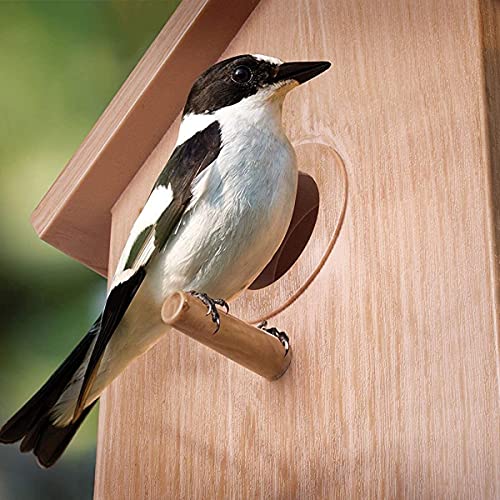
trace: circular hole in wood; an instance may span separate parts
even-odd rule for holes
[[[297,192],[294,211],[287,233],[282,243],[270,262],[262,272],[250,286],[250,290],[258,290],[266,287],[278,280],[290,269],[300,256],[305,248],[313,232],[317,220],[320,200],[318,187],[312,176],[301,171],[299,174]]]
[[[251,323],[257,323],[274,317],[287,308],[304,293],[322,270],[332,250],[341,229],[347,204],[347,173],[342,159],[332,146],[328,145],[328,138],[323,138],[321,143],[316,139],[304,140],[294,145],[300,170],[313,181],[319,193],[318,198],[317,210],[307,216],[307,208],[303,214],[307,219],[300,224],[300,228],[290,227],[287,238],[281,248],[287,248],[286,252],[276,254],[271,265],[254,282],[251,289],[247,289],[231,303],[231,310],[233,314]],[[314,208],[314,191],[309,184],[306,206]],[[306,177],[302,177],[301,184],[308,182]],[[296,246],[292,250],[292,238]]]

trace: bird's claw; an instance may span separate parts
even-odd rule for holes
[[[285,355],[288,353],[290,346],[289,338],[285,332],[281,331],[274,327],[267,327],[267,321],[263,321],[256,327],[263,330],[269,334],[279,339],[285,349]]]
[[[224,300],[219,298],[220,299],[213,299],[213,302],[217,305],[224,308],[225,309],[225,313],[228,314],[229,312],[229,307],[228,303]]]
[[[204,304],[207,306],[207,311],[206,316],[211,315],[212,321],[216,324],[216,328],[213,334],[217,333],[220,328],[220,317],[217,305],[224,308],[226,313],[229,313],[229,305],[225,300],[221,299],[213,299],[204,293],[193,291],[188,292],[193,296],[197,298]]]

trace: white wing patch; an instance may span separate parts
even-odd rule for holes
[[[130,270],[124,270],[132,248],[137,238],[143,230],[157,222],[162,214],[167,208],[173,200],[173,191],[170,184],[167,186],[159,185],[153,191],[149,197],[144,207],[134,223],[129,236],[123,250],[117,266],[110,290],[110,291],[118,284],[124,281],[130,277]],[[154,248],[148,249],[153,250]]]
[[[147,227],[157,222],[162,214],[172,201],[173,197],[173,193],[170,183],[168,187],[161,185],[157,186],[152,192],[143,209],[135,222],[131,232],[131,236],[136,230],[138,235]]]
[[[135,268],[127,269],[120,272],[115,272],[115,274],[113,278],[112,285],[109,290],[110,291],[119,284],[124,282],[126,281],[133,276],[136,271],[136,269]],[[108,293],[109,296],[109,291]]]
[[[177,141],[176,146],[181,145],[192,137],[197,133],[207,128],[211,124],[217,120],[214,114],[198,114],[190,113],[183,116],[182,121],[179,128],[179,132]]]

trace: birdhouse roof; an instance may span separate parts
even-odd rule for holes
[[[180,111],[192,82],[200,72],[217,60],[258,2],[257,0],[236,0],[232,2],[221,0],[184,0],[171,17],[48,191],[32,214],[32,225],[41,239],[101,274],[107,275],[111,222],[111,209]]]

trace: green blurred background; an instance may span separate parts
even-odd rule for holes
[[[4,422],[43,383],[85,332],[97,314],[105,294],[105,282],[95,274],[37,239],[29,223],[30,213],[88,132],[173,11],[179,2],[174,0],[138,1],[69,1],[0,1],[0,235],[0,263],[2,327],[0,331],[0,423]],[[17,446],[0,446],[0,499],[86,499],[92,496],[95,456],[97,413],[94,409],[63,457],[52,470],[41,470],[32,456],[19,454]]]

